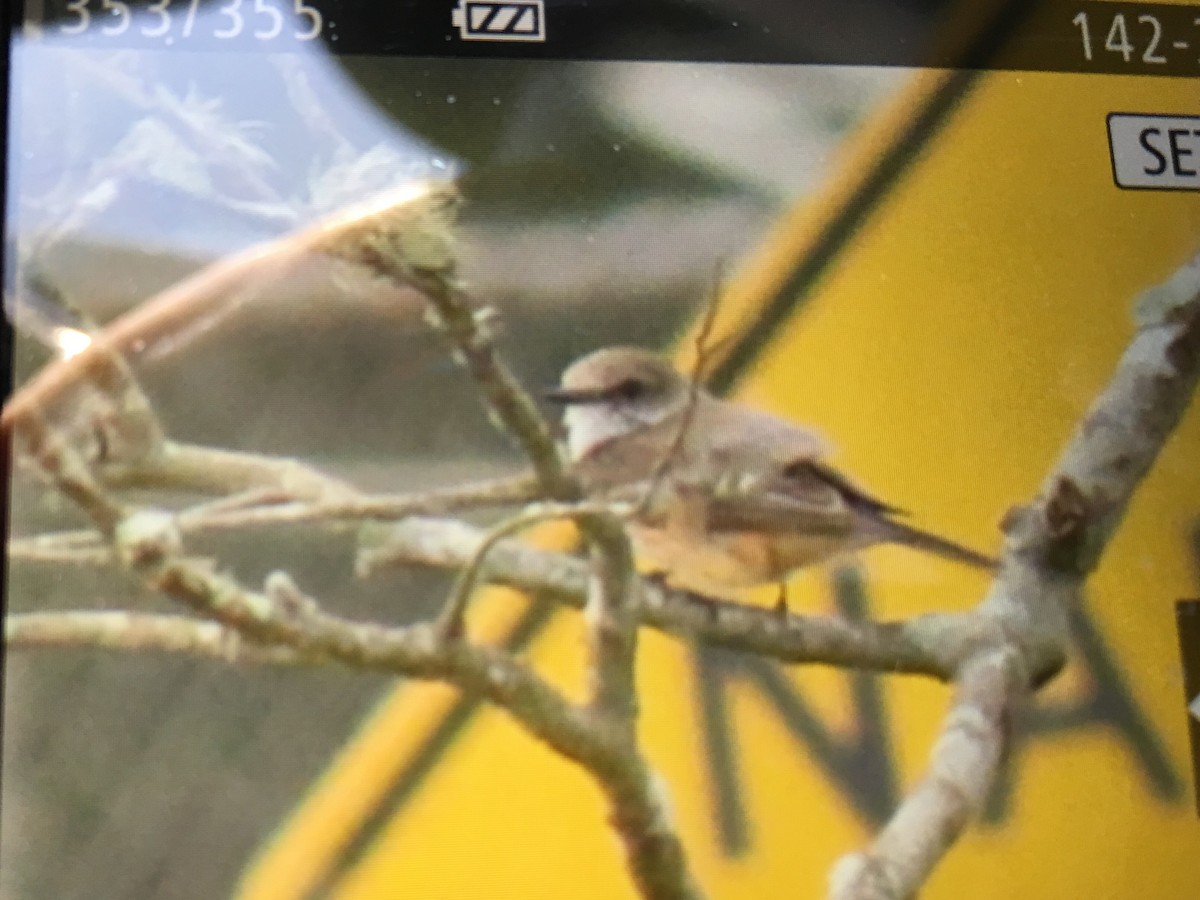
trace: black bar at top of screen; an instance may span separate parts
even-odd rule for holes
[[[69,28],[72,39],[90,46],[138,47],[269,52],[299,48],[311,22],[304,17],[278,30],[262,6],[275,6],[290,16],[294,9],[311,9],[319,16],[320,28],[311,35],[337,54],[533,59],[644,60],[1004,69],[1200,77],[1200,4],[1116,3],[1093,0],[970,0],[964,4],[941,0],[387,0],[169,0],[168,12],[181,22],[196,5],[215,14],[184,37],[177,26],[166,30],[159,12],[122,31],[104,0],[38,0],[47,37]],[[979,47],[979,23],[998,21],[1009,13],[1021,22],[1002,44],[985,54],[964,53],[962,47]],[[122,6],[143,11],[153,0],[130,0]],[[94,8],[81,28],[80,5]],[[234,21],[246,23],[234,37]]]

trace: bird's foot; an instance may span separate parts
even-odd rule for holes
[[[774,608],[774,612],[781,617],[786,617],[789,613],[788,597],[787,586],[785,582],[780,582],[778,596]]]

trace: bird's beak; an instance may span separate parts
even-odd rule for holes
[[[572,405],[591,404],[603,402],[608,399],[608,393],[596,390],[568,389],[561,387],[554,387],[543,391],[542,396],[547,400],[560,405]]]

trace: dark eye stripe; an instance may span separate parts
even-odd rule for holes
[[[645,383],[636,379],[628,379],[616,385],[612,390],[612,397],[624,400],[634,400],[644,395],[649,387]]]

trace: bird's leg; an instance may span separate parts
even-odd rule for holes
[[[781,617],[785,617],[789,614],[787,583],[784,581],[780,581],[778,587],[779,589],[777,599],[774,608],[774,612]]]

